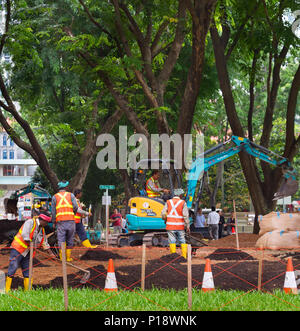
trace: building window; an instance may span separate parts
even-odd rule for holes
[[[13,166],[11,165],[5,165],[3,168],[3,176],[12,176],[13,174]]]
[[[10,146],[13,147],[14,146],[14,142],[11,138],[10,140]]]
[[[4,165],[3,170],[3,176],[24,176],[24,166],[18,166],[8,165]]]
[[[7,159],[7,150],[3,150],[3,159]]]
[[[5,133],[3,136],[3,146],[6,146],[7,144],[7,136]]]
[[[9,154],[9,158],[12,159],[14,159],[14,150],[10,150]]]

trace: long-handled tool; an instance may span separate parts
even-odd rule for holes
[[[191,245],[192,249],[192,255],[195,255],[198,248],[206,246],[208,246],[208,244],[203,241],[206,239],[202,239],[202,240],[194,236],[189,233],[186,233],[186,239],[187,243]]]
[[[79,267],[69,262],[66,262],[66,264],[74,268],[83,272],[84,274],[80,281],[81,284],[84,284],[89,280],[90,276],[90,271]],[[59,261],[62,262],[59,258],[58,258],[55,259]]]
[[[54,232],[51,233],[47,235],[48,242],[54,249],[53,253],[55,254],[55,259],[61,262],[63,262],[57,257],[58,255],[58,251],[57,246],[58,246],[57,242],[57,238]],[[81,280],[80,281],[81,284],[85,284],[88,280],[90,277],[90,271],[87,270],[79,267],[69,262],[66,262],[66,264],[74,268],[83,272],[84,274]],[[51,238],[52,238],[52,240],[48,240]],[[50,244],[52,243],[53,245]]]
[[[80,281],[81,284],[84,284],[89,280],[90,276],[90,271],[85,269],[83,269],[69,262],[66,262],[66,264],[70,266],[83,272],[84,274]]]

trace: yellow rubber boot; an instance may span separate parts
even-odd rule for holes
[[[170,248],[170,252],[171,254],[176,253],[176,244],[171,243],[170,245],[169,243]]]
[[[12,282],[12,278],[10,277],[6,277],[6,281],[5,288],[7,294],[9,291],[10,291]]]
[[[188,245],[186,244],[181,244],[181,252],[182,254],[180,255],[186,259],[187,257],[187,249]]]
[[[29,278],[24,278],[24,291],[28,291],[29,289]],[[32,287],[33,279],[32,281],[31,279],[31,289]]]
[[[97,248],[97,245],[91,245],[90,241],[87,239],[83,241],[82,240],[82,245],[87,248]]]
[[[71,253],[72,249],[66,249],[66,261],[69,262],[73,261],[73,259],[71,257]]]

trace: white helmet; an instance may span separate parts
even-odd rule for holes
[[[178,189],[174,189],[174,195],[176,196],[180,196],[184,194],[184,190],[181,188],[176,188]]]

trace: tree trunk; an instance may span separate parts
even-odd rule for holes
[[[180,113],[178,121],[177,132],[183,137],[184,134],[189,134],[191,131],[196,102],[198,97],[204,64],[205,54],[205,43],[208,30],[210,25],[213,10],[216,0],[195,1],[195,8],[189,0],[185,0],[186,4],[192,18],[193,23],[192,30],[192,52],[191,65],[188,74],[186,86],[180,108]]]
[[[244,135],[243,129],[237,114],[227,67],[224,49],[217,31],[216,27],[212,26],[210,30],[213,43],[217,69],[220,85],[222,92],[226,111],[228,120],[234,135],[243,137]],[[249,191],[253,204],[256,216],[260,214],[265,214],[267,209],[260,179],[254,158],[242,151],[239,156],[244,175],[248,186]],[[254,228],[254,233],[257,233],[259,227],[256,220]]]

